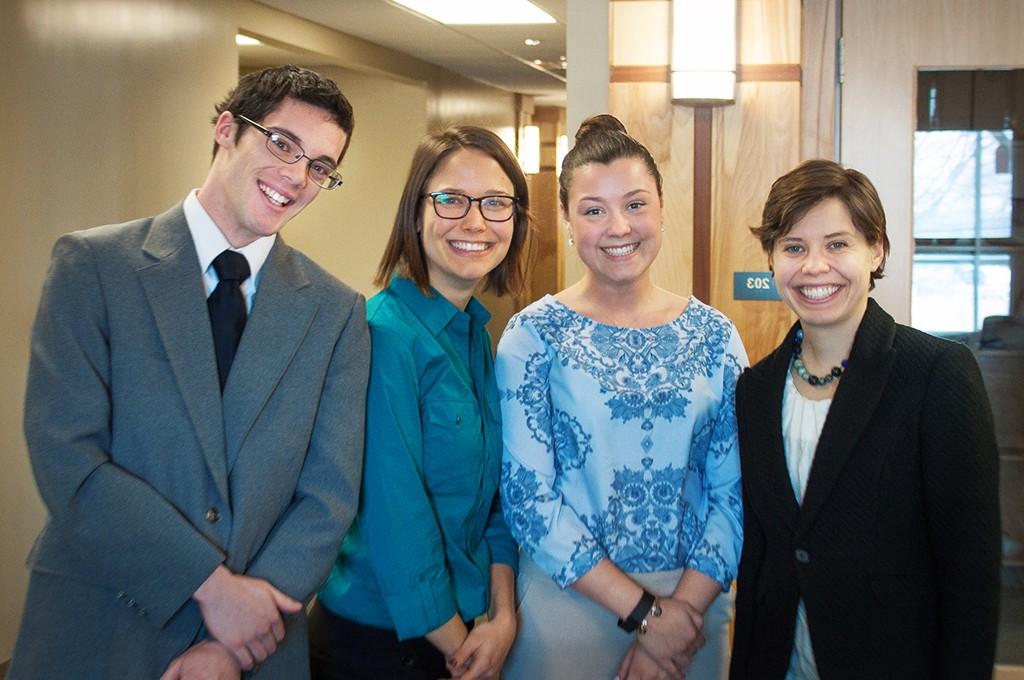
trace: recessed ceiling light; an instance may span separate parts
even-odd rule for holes
[[[534,59],[533,62],[533,64],[538,65],[538,66],[543,64],[543,61],[540,59]]]
[[[393,0],[398,4],[442,23],[453,25],[533,24],[548,24],[556,21],[552,16],[527,0]]]
[[[540,40],[532,38],[526,38],[523,43],[528,46],[537,46],[541,44]]]
[[[242,34],[236,34],[235,39],[236,45],[241,46],[250,46],[263,44],[259,40]]]

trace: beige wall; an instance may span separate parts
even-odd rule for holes
[[[211,104],[234,79],[237,67],[233,37],[236,29],[221,12],[208,10],[202,0],[141,3],[99,3],[86,13],[74,0],[13,0],[0,4],[0,25],[4,26],[0,79],[4,100],[0,115],[6,171],[0,195],[0,222],[3,226],[0,271],[2,310],[0,368],[0,449],[4,456],[0,496],[0,661],[10,656],[28,578],[22,562],[45,517],[28,466],[20,427],[30,326],[54,238],[63,232],[149,213],[169,205],[202,180],[209,155]]]
[[[477,122],[491,126],[513,125],[512,95],[457,78],[436,67],[246,0],[3,0],[0,7],[0,90],[4,93],[0,116],[6,172],[0,187],[0,220],[4,241],[0,253],[0,449],[3,453],[0,493],[0,663],[10,657],[27,583],[24,559],[45,518],[29,468],[21,430],[22,407],[30,328],[53,241],[62,232],[159,212],[201,183],[209,161],[212,106],[237,79],[238,57],[233,35],[241,28],[280,46],[301,46],[308,59],[322,59],[353,101],[358,125],[343,169],[345,185],[322,196],[284,231],[286,238],[366,294],[372,292],[371,275],[383,248],[413,148],[424,131],[447,122]]]
[[[428,124],[425,114],[428,98],[427,88],[330,66],[319,68],[320,72],[336,80],[352,103],[357,119],[352,144],[342,167],[343,185],[331,193],[324,192],[284,233],[287,240],[365,295],[371,295],[377,289],[372,283],[378,261],[389,235],[411,157]]]

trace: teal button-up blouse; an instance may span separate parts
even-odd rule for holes
[[[499,402],[494,375],[490,341],[485,325],[491,316],[474,297],[463,313],[441,295],[425,296],[409,279],[394,277],[387,288],[369,300],[366,310],[373,343],[366,426],[366,452],[360,510],[319,598],[323,605],[339,616],[364,624],[396,630],[400,639],[421,636],[447,622],[456,612],[467,621],[488,610],[492,562],[516,567],[517,549],[503,519],[497,493],[502,449]]]

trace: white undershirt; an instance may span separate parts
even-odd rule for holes
[[[787,375],[782,404],[782,428],[787,468],[793,492],[798,504],[802,504],[816,449],[832,400],[813,400],[799,394],[790,370]],[[801,598],[798,606],[794,645],[786,680],[818,680],[819,676],[814,658],[808,626],[805,606]]]
[[[227,249],[233,250],[242,254],[248,262],[251,274],[240,286],[246,305],[247,312],[251,312],[261,270],[276,240],[276,234],[260,238],[241,248],[232,248],[228,241],[198,200],[198,190],[191,190],[183,203],[183,210],[198,257],[200,270],[202,274],[207,297],[212,293],[219,281],[211,262],[222,252]]]

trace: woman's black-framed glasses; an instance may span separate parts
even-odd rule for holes
[[[314,183],[326,190],[331,190],[342,184],[342,177],[335,166],[320,159],[314,159],[305,154],[298,142],[283,132],[266,128],[242,115],[235,115],[238,120],[253,127],[266,136],[266,147],[274,156],[286,163],[293,164],[304,158],[308,160],[307,174]]]
[[[513,217],[518,199],[513,196],[495,194],[478,197],[473,197],[457,192],[431,192],[423,196],[432,198],[433,208],[437,216],[447,219],[460,219],[469,214],[473,201],[477,203],[478,209],[485,220],[495,222],[505,222]]]

